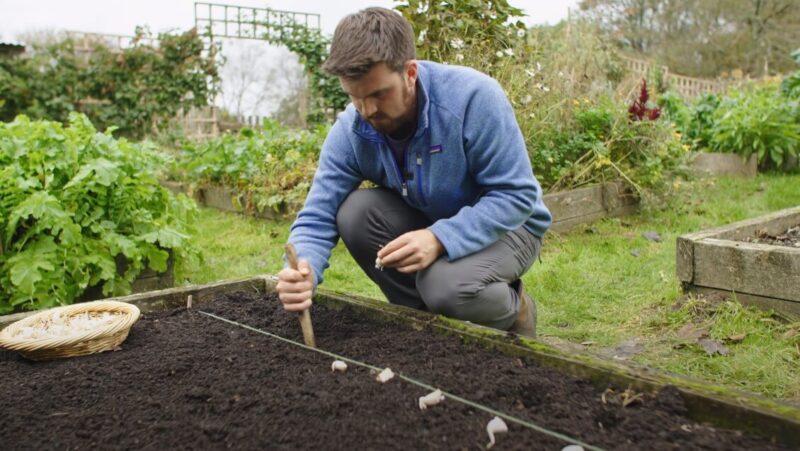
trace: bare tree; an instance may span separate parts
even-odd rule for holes
[[[295,96],[304,89],[306,82],[302,67],[299,63],[297,57],[284,47],[274,46],[262,41],[227,41],[223,46],[224,63],[220,72],[222,81],[221,96],[223,108],[233,115],[243,115],[268,116],[275,112],[285,98]]]
[[[615,37],[622,47],[668,66],[676,73],[713,78],[722,72],[738,69],[754,77],[791,70],[795,67],[790,55],[800,40],[800,1],[793,0],[580,0],[581,15],[595,23]]]

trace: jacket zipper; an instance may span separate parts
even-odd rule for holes
[[[420,152],[416,152],[416,171],[417,187],[420,198],[423,205],[428,205],[424,195],[422,181],[422,157]]]
[[[407,182],[401,171],[396,159],[393,154],[393,152],[391,148],[385,140],[383,140],[384,145],[389,149],[390,156],[400,181],[401,181],[402,195],[404,198],[409,196],[409,194]]]

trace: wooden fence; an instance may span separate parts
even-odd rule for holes
[[[182,130],[185,136],[190,139],[199,140],[217,138],[220,134],[220,123],[218,118],[217,109],[215,106],[200,108],[193,108],[186,112],[182,111],[176,116],[175,121]]]
[[[671,73],[667,66],[659,66],[664,80],[669,87],[677,92],[686,99],[692,99],[698,96],[708,93],[723,93],[727,88],[729,83],[721,80],[713,80],[690,77]],[[626,57],[622,57],[627,69],[634,74],[638,74],[644,77],[657,66],[649,61]]]
[[[227,131],[235,132],[245,127],[259,128],[267,121],[268,117],[259,115],[238,115],[228,118],[220,117],[217,106],[209,106],[201,108],[193,108],[186,112],[180,112],[175,119],[175,123],[182,129],[185,136],[190,139],[195,140],[212,139],[220,136],[221,133]]]

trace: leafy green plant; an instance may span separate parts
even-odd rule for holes
[[[678,123],[679,130],[682,134],[682,140],[693,148],[699,151],[706,151],[711,149],[712,128],[714,121],[714,114],[718,107],[721,101],[721,97],[716,94],[706,94],[697,98],[692,106],[688,109],[686,121]]]
[[[800,133],[796,119],[797,105],[781,96],[776,86],[750,86],[733,92],[722,100],[719,106],[713,114],[711,129],[710,148],[717,152],[733,152],[748,158],[753,154],[757,155],[760,167],[781,167],[786,156],[797,157],[800,146]]]
[[[238,135],[225,135],[220,138],[197,144],[188,143],[177,158],[172,177],[199,185],[222,185],[234,188],[246,196],[244,208],[260,210],[271,208],[277,211],[283,211],[288,207],[290,213],[302,203],[310,186],[323,140],[327,133],[327,126],[320,126],[311,131],[286,129],[274,121],[268,121],[258,130],[243,128]]]
[[[88,288],[101,284],[104,295],[119,295],[129,293],[132,282],[144,267],[165,272],[170,250],[178,260],[195,253],[188,241],[196,215],[195,204],[184,196],[175,197],[158,183],[155,173],[166,162],[152,146],[113,139],[110,130],[99,134],[86,116],[73,113],[69,117],[69,127],[51,121],[32,121],[24,115],[9,123],[0,123],[0,269],[0,314],[16,310],[45,308],[73,302]],[[117,272],[120,259],[128,264],[124,273]]]
[[[685,130],[690,121],[690,112],[685,102],[677,92],[668,90],[659,96],[657,103],[661,109],[662,112],[668,120],[671,120],[681,130]]]

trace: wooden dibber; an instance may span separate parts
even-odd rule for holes
[[[316,347],[312,323],[310,315],[310,309],[307,309],[299,313],[299,318],[305,344],[311,347]],[[289,265],[293,270],[298,270],[298,260],[296,251],[294,247],[291,243],[285,244],[285,251]]]

